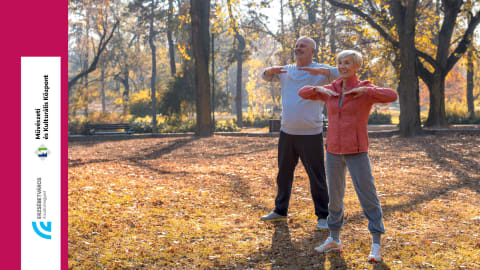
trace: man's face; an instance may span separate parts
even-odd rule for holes
[[[296,61],[300,60],[303,61],[311,61],[315,52],[314,45],[310,40],[306,39],[302,39],[298,40],[295,46],[294,53]]]

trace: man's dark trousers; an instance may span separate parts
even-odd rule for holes
[[[275,208],[274,212],[281,215],[287,215],[294,175],[294,171],[300,157],[310,180],[310,187],[315,209],[315,213],[317,217],[326,219],[328,215],[328,204],[329,200],[325,174],[323,144],[323,134],[309,135],[290,135],[280,131],[278,149],[278,161],[279,171],[277,177],[277,196],[275,200]]]

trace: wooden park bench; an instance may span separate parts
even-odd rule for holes
[[[279,119],[270,119],[269,122],[269,132],[279,132],[281,127],[281,120]],[[328,119],[325,118],[323,121],[323,130],[324,134],[326,134],[328,126]]]
[[[280,130],[281,124],[281,120],[279,119],[270,119],[269,122],[269,130],[270,134],[272,132],[279,132]]]
[[[117,124],[86,124],[85,127],[85,134],[90,135],[94,135],[94,134],[98,135],[117,134],[130,134],[134,133],[133,129],[131,128],[129,124],[123,123],[119,123]],[[119,131],[119,130],[123,130],[124,131]]]

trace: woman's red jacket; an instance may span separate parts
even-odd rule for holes
[[[336,80],[330,84],[323,87],[339,93],[339,96],[331,96],[321,93],[315,92],[313,87],[303,87],[298,93],[302,98],[314,100],[323,100],[326,104],[328,115],[328,125],[326,147],[327,151],[334,154],[348,154],[359,153],[368,151],[368,136],[367,127],[369,115],[371,108],[374,103],[387,103],[395,101],[398,97],[395,91],[391,89],[378,87],[367,81],[360,81],[355,76],[346,80],[345,92],[358,87],[367,87],[368,90],[361,95],[357,97],[353,94],[344,95],[341,106],[339,106],[340,97],[342,92],[342,78]]]

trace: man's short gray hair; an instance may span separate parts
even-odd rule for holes
[[[363,60],[362,54],[358,51],[354,50],[342,50],[337,56],[337,62],[340,61],[338,60],[347,56],[352,56],[354,65],[357,66],[362,66]]]
[[[315,41],[311,38],[307,36],[300,36],[302,37],[298,38],[297,42],[300,40],[305,39],[309,41],[311,44],[312,42],[312,46],[315,50],[316,49],[316,45]]]

